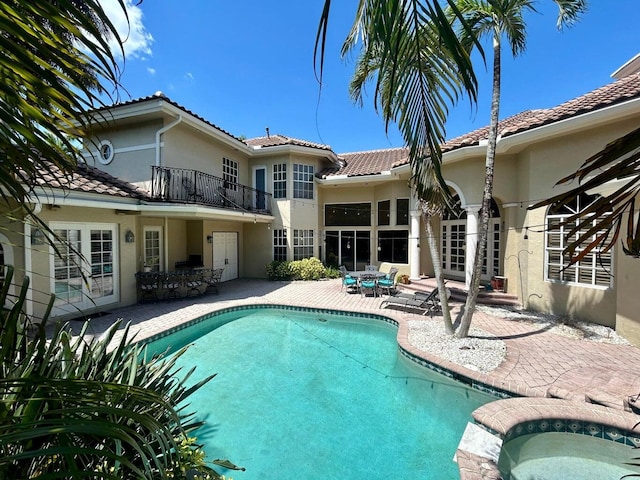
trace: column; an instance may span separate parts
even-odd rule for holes
[[[478,229],[479,211],[482,205],[467,205],[466,210],[467,214],[465,252],[465,287],[468,291],[470,288],[470,284],[474,266],[474,262],[478,241]]]
[[[410,280],[418,280],[420,277],[420,251],[419,247],[420,229],[420,211],[413,209],[410,212],[409,247]]]

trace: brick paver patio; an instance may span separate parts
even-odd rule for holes
[[[92,332],[98,335],[117,318],[132,322],[132,329],[140,340],[213,311],[239,305],[262,304],[277,304],[375,313],[393,318],[399,323],[398,342],[405,350],[466,377],[521,396],[536,397],[555,396],[569,399],[581,409],[587,408],[585,415],[589,415],[589,403],[584,403],[585,396],[621,404],[623,399],[640,392],[640,349],[633,346],[608,344],[570,338],[552,333],[538,324],[493,316],[477,311],[472,325],[495,335],[507,345],[506,359],[492,372],[483,374],[449,362],[414,347],[408,343],[408,320],[421,320],[427,322],[442,322],[441,316],[430,318],[414,313],[392,309],[378,309],[382,299],[342,292],[340,280],[326,280],[315,282],[272,282],[242,279],[222,284],[218,294],[138,305],[115,310],[92,321]],[[463,479],[497,478],[495,472],[486,471],[486,460],[461,452],[460,472]],[[476,416],[476,420],[491,427],[491,421],[514,422],[518,418],[497,419],[490,408]],[[593,413],[597,419],[602,415],[599,405]],[[637,417],[620,421],[629,423]],[[520,409],[512,409],[517,417]],[[454,305],[454,315],[460,305]]]

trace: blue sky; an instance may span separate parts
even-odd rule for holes
[[[384,123],[374,110],[372,96],[366,96],[364,108],[353,104],[348,95],[348,86],[354,63],[350,58],[340,59],[340,48],[352,22],[357,1],[335,0],[329,30],[324,84],[321,92],[313,70],[313,47],[323,0],[283,0],[272,2],[253,0],[193,0],[181,1],[145,0],[138,6],[129,5],[131,29],[127,43],[122,82],[127,91],[120,93],[123,100],[150,95],[158,91],[236,136],[255,137],[265,135],[265,127],[276,133],[330,145],[338,153],[403,146],[402,139],[393,124],[386,133]],[[513,60],[508,50],[503,53],[503,77],[501,119],[528,109],[552,107],[610,82],[610,74],[640,51],[640,3],[636,0],[591,0],[589,11],[577,25],[561,32],[556,29],[557,8],[551,0],[537,0],[538,13],[527,15],[528,40],[526,53]],[[480,95],[478,107],[473,109],[465,99],[451,110],[447,126],[447,139],[462,134],[489,123],[490,77],[482,63],[475,63],[480,83]],[[113,0],[101,0],[108,11]]]

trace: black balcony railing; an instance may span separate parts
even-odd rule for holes
[[[271,214],[271,194],[241,184],[233,183],[209,174],[194,170],[169,167],[152,166],[152,177],[151,194],[154,199],[161,201],[179,203],[191,203],[208,206]]]

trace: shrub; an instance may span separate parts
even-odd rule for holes
[[[309,258],[296,261],[290,262],[290,269],[293,280],[318,280],[325,276],[325,268],[321,261],[314,257]]]
[[[268,279],[272,281],[279,280],[290,280],[292,276],[290,268],[290,262],[286,261],[273,261],[266,265],[266,271]]]
[[[43,326],[53,305],[53,295],[41,325],[31,325],[22,313],[28,285],[26,278],[14,306],[0,311],[0,478],[127,478],[146,479],[171,478],[218,478],[217,473],[204,463],[204,454],[188,434],[202,424],[190,413],[184,411],[186,397],[212,379],[212,375],[190,386],[185,385],[193,371],[181,372],[175,362],[185,349],[165,358],[156,356],[145,360],[145,345],[131,343],[127,324],[119,340],[115,337],[122,320],[117,321],[99,338],[85,336],[90,330],[89,322],[84,323],[79,336],[74,336],[68,324],[56,326],[49,339]],[[4,304],[14,269],[6,265],[6,278],[0,293],[0,301]],[[227,462],[214,461],[227,467]]]
[[[325,270],[325,278],[331,279],[340,278],[340,272],[337,268],[333,267],[326,267]]]

